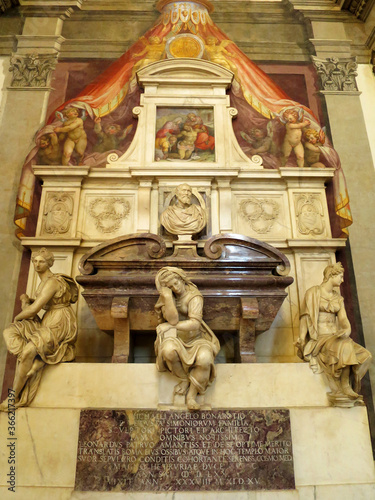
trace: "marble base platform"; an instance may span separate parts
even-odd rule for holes
[[[375,497],[375,476],[366,409],[362,407],[347,409],[329,407],[324,383],[320,376],[313,375],[306,364],[282,364],[218,365],[217,381],[207,391],[206,402],[214,408],[286,408],[290,410],[296,490],[290,491],[237,492],[117,493],[74,492],[80,408],[143,408],[156,409],[162,402],[171,403],[170,389],[175,381],[167,374],[159,374],[153,365],[80,364],[76,363],[46,368],[38,394],[30,408],[16,410],[16,493],[7,492],[6,475],[8,469],[7,414],[0,414],[0,498],[30,500],[63,500],[67,499],[84,500],[150,499],[165,500],[212,500],[331,500],[336,497],[342,500],[369,500]]]

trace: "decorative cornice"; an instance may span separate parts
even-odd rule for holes
[[[345,58],[339,58],[331,57],[333,58],[322,59],[312,56],[312,60],[320,79],[321,89],[322,91],[345,92],[358,92],[357,82],[356,84],[357,68],[358,66],[355,57]]]
[[[65,19],[70,17],[75,10],[81,10],[83,3],[87,0],[19,0],[20,6],[21,4],[20,11],[23,15],[30,17],[58,17],[64,20]]]

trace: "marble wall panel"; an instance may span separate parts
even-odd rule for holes
[[[366,408],[362,407],[352,408],[349,413],[346,408],[311,409],[307,411],[297,408],[291,410],[293,449],[295,461],[295,472],[296,486],[313,485],[328,485],[366,483],[374,483],[375,475],[369,431]],[[338,452],[338,445],[342,453]],[[335,498],[341,498],[338,494]]]
[[[85,240],[101,241],[113,238],[123,234],[135,232],[136,208],[136,196],[135,192],[123,191],[118,191],[114,189],[108,190],[84,190],[82,197],[79,218],[79,223],[78,236]]]
[[[79,411],[69,409],[51,409],[37,410],[29,408],[16,410],[16,458],[17,462],[16,481],[18,487],[54,487],[67,488],[74,484],[76,451],[78,436]],[[6,447],[2,446],[0,454],[0,469],[5,472],[8,468]],[[7,413],[0,413],[0,420],[1,436],[7,436]],[[1,474],[0,485],[6,486],[5,475]]]
[[[306,191],[298,190],[290,190],[289,194],[290,198],[290,206],[293,224],[293,234],[294,238],[306,238],[311,239],[318,238],[330,238],[331,234],[328,210],[325,194],[323,190]]]
[[[287,197],[285,193],[243,191],[233,193],[233,198],[232,215],[234,232],[262,240],[263,241],[279,239],[286,239],[291,233]]]
[[[76,306],[78,326],[78,333],[76,345],[76,361],[80,363],[87,362],[93,363],[97,362],[101,363],[106,362],[110,362],[113,352],[113,336],[103,332],[98,327],[84,297],[80,292]],[[80,259],[89,248],[81,248],[74,254],[72,266],[72,276],[76,277],[79,273],[78,267]],[[83,291],[82,286],[78,285],[81,292]]]
[[[313,253],[308,251],[304,252],[301,251],[295,254],[296,268],[296,281],[298,290],[299,302],[301,305],[306,292],[310,287],[321,284],[323,277],[323,272],[326,266],[336,262],[334,252],[331,252],[322,250],[321,252],[315,252]]]

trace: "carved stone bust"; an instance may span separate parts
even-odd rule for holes
[[[191,235],[199,233],[207,224],[207,216],[203,206],[192,204],[192,188],[187,184],[181,184],[176,188],[175,195],[178,201],[174,204],[171,204],[161,215],[160,219],[161,223],[169,233],[176,235]]]

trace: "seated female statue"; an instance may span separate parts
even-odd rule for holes
[[[372,358],[371,353],[350,338],[351,327],[346,314],[343,297],[333,288],[339,287],[343,280],[343,274],[344,270],[340,262],[326,267],[324,271],[324,278],[322,284],[311,288],[307,290],[302,308],[300,320],[300,334],[297,342],[298,354],[301,358],[309,362],[310,366],[315,373],[325,373],[332,392],[328,396],[332,405],[345,407],[363,404],[363,398],[358,394],[361,386],[361,380],[369,368]]]
[[[27,295],[21,295],[22,310],[15,318],[13,323],[3,331],[4,337],[9,352],[17,356],[17,363],[13,387],[15,406],[26,406],[33,400],[39,385],[43,367],[47,364],[55,364],[65,361],[72,361],[75,356],[74,349],[77,333],[77,322],[71,304],[77,301],[78,295],[78,289],[74,280],[68,276],[52,273],[50,269],[54,262],[54,255],[44,247],[39,251],[32,254],[32,262],[41,282],[36,292],[35,300],[30,299]],[[47,310],[41,320],[37,314],[43,309]],[[7,411],[7,400],[0,407],[2,411]]]
[[[175,388],[175,393],[183,395],[187,393],[186,400],[189,410],[198,410],[200,406],[196,400],[197,394],[204,394],[208,386],[215,378],[215,373],[214,359],[220,348],[219,341],[211,330],[202,320],[203,304],[203,297],[195,285],[187,278],[185,273],[180,269],[172,267],[165,267],[158,272],[156,279],[156,287],[160,293],[160,297],[155,307],[160,323],[157,329],[157,339],[155,343],[155,349],[157,357],[157,367],[159,371],[169,371],[182,380]]]

